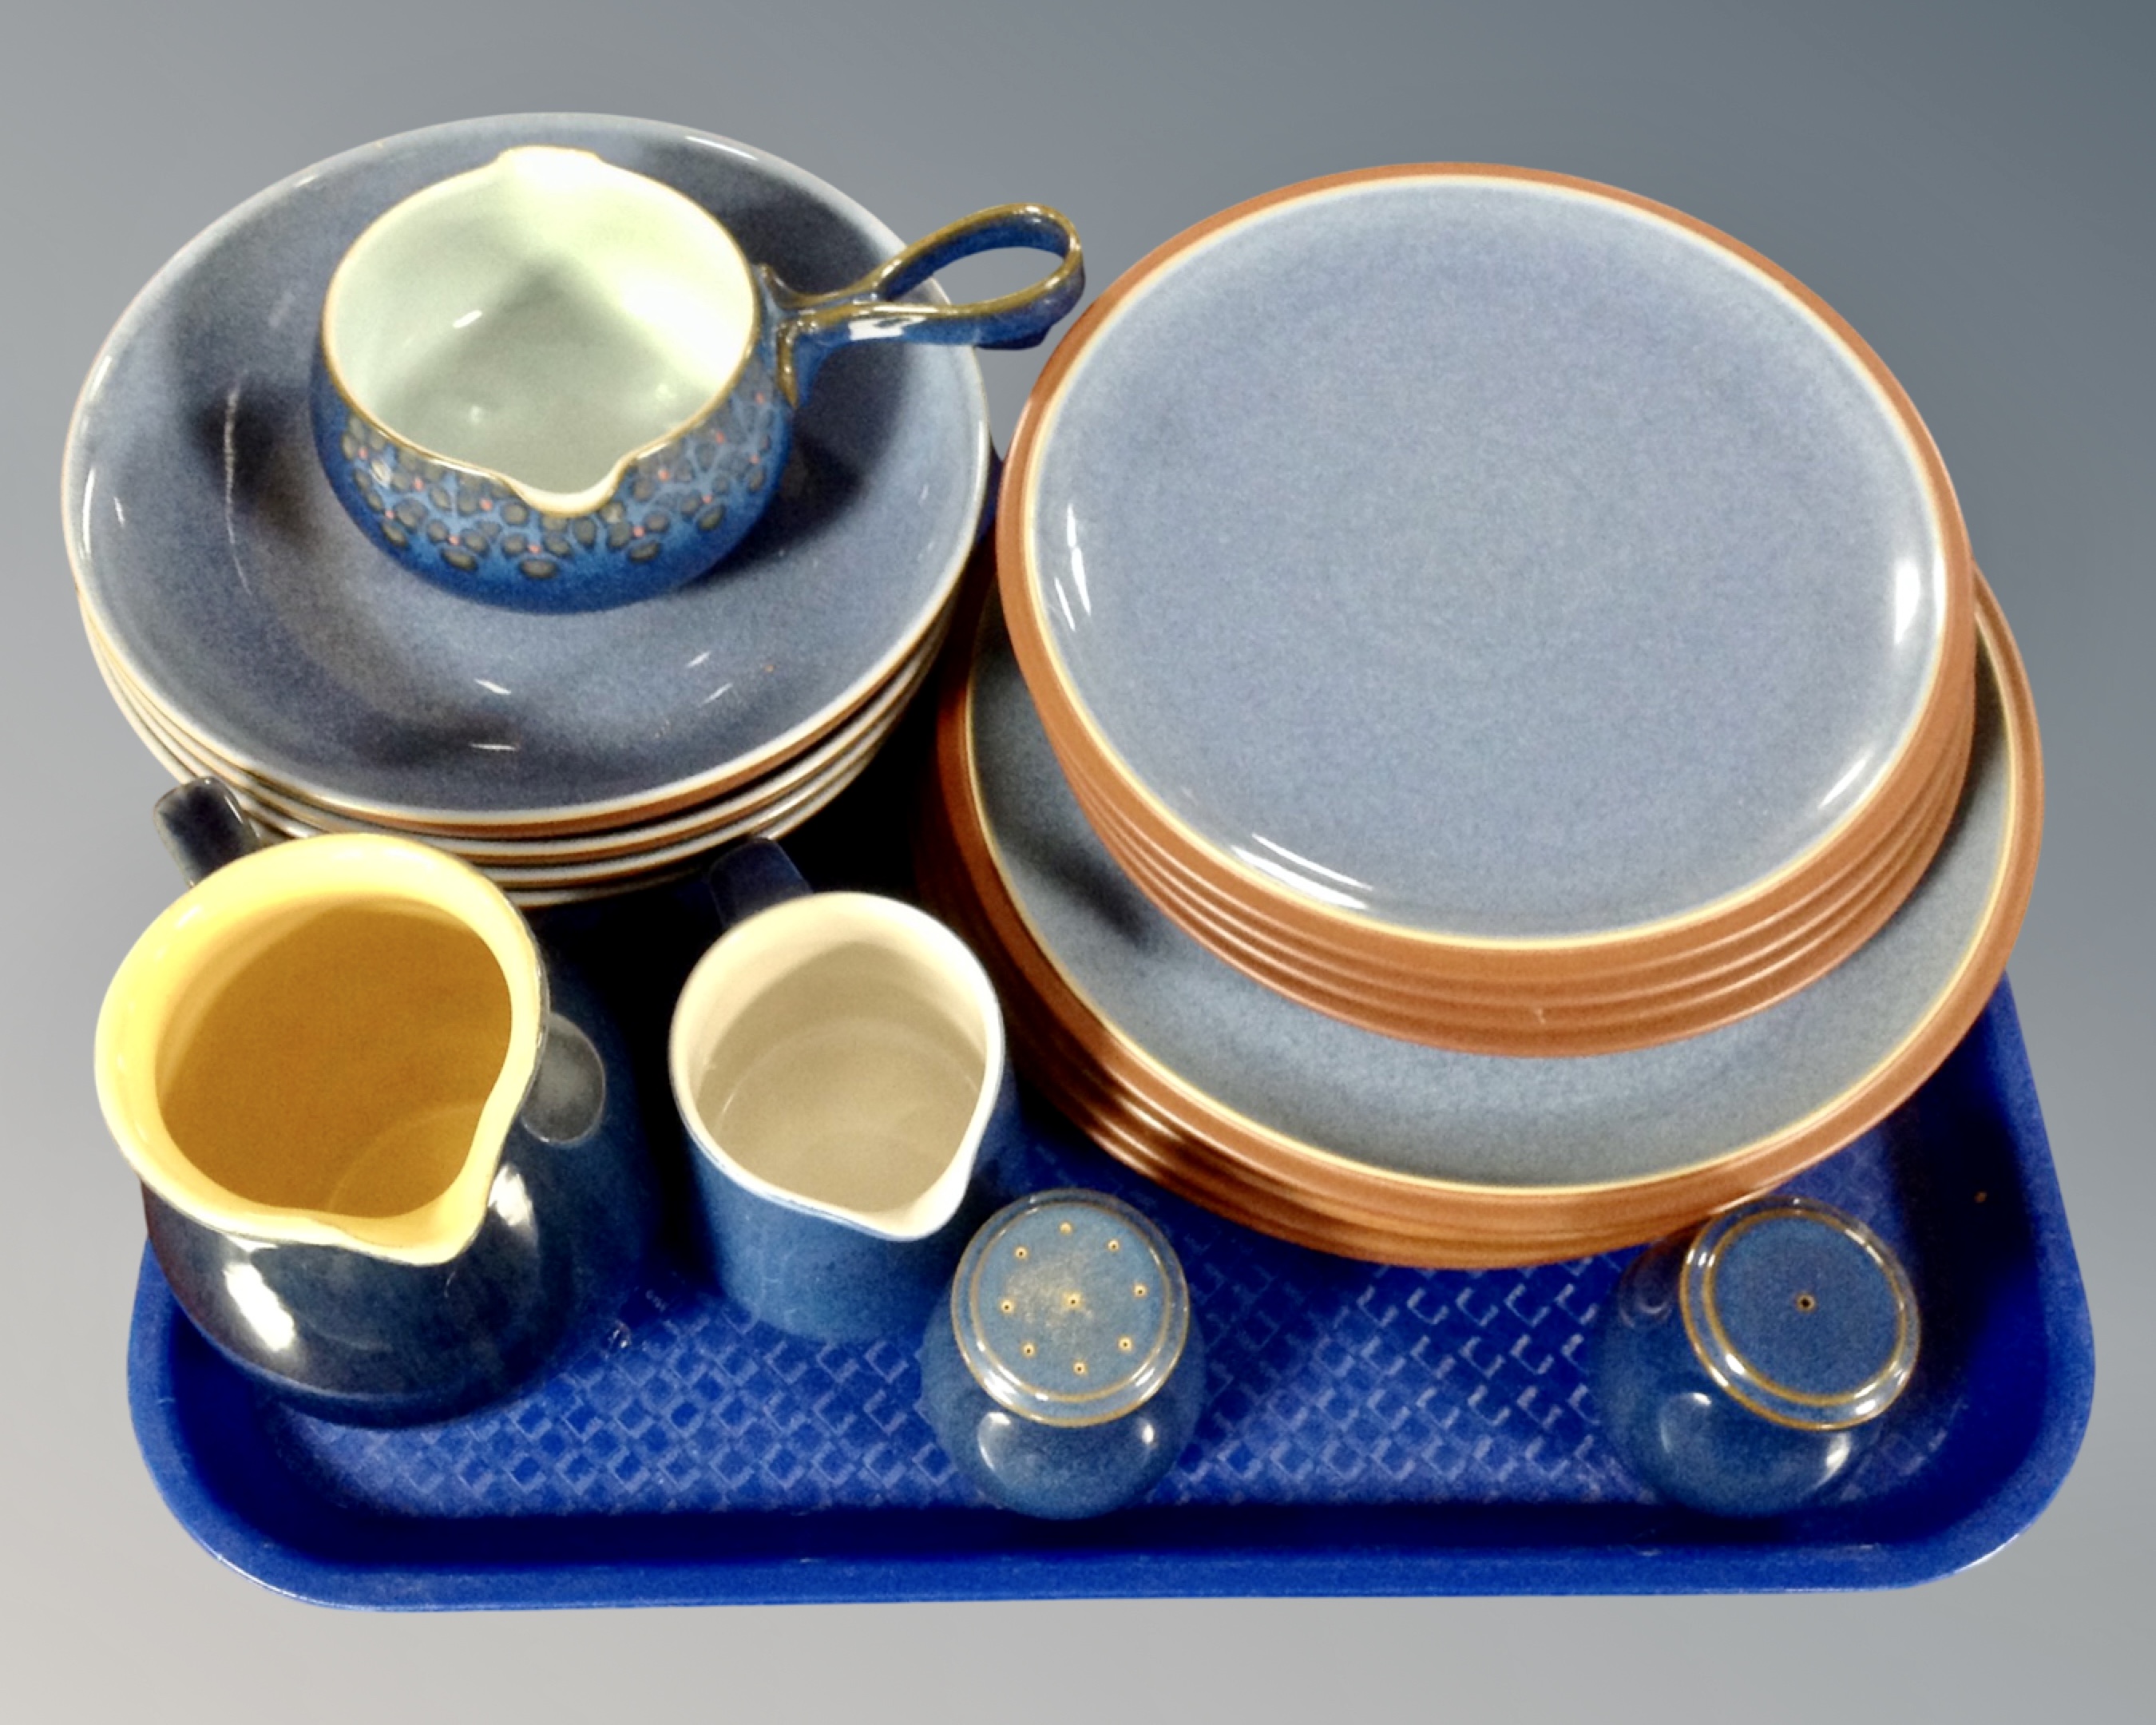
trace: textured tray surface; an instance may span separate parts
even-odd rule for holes
[[[1925,1353],[1887,1435],[1825,1503],[1771,1522],[1720,1522],[1653,1502],[1606,1450],[1586,1381],[1588,1334],[1628,1254],[1521,1270],[1430,1273],[1339,1260],[1257,1235],[1147,1185],[1029,1097],[1030,1143],[1002,1183],[1014,1192],[1075,1183],[1122,1194],[1159,1222],[1183,1260],[1207,1347],[1211,1402],[1179,1464],[1143,1503],[1087,1523],[1039,1523],[983,1506],[938,1449],[921,1413],[912,1341],[814,1348],[752,1322],[708,1286],[692,1240],[667,1240],[644,1288],[527,1393],[471,1417],[401,1432],[346,1429],[295,1414],[259,1394],[184,1322],[146,1254],[130,1346],[131,1402],[146,1462],[175,1516],[214,1554],[271,1588],[327,1603],[388,1609],[1150,1594],[1402,1594],[1725,1590],[1901,1585],[1949,1572],[1993,1552],[2040,1513],[2073,1461],[2093,1384],[2088,1315],[2010,993],[2005,987],[1940,1074],[1877,1129],[1794,1183],[1870,1221],[1905,1255],[1925,1315]],[[666,1019],[683,979],[716,931],[707,896],[693,883],[542,914],[542,938],[610,1002],[633,1053],[660,1174],[684,1197],[688,1174],[663,1072]],[[928,741],[923,711],[846,797],[788,841],[802,870],[819,886],[908,893],[902,834]]]
[[[1348,1263],[1259,1237],[1143,1185],[1046,1115],[1016,1184],[1090,1183],[1124,1194],[1158,1219],[1184,1259],[1209,1344],[1212,1399],[1189,1450],[1145,1505],[1094,1523],[1051,1527],[978,1507],[918,1413],[911,1346],[810,1347],[748,1322],[688,1268],[665,1263],[613,1325],[524,1396],[473,1417],[400,1433],[349,1430],[294,1414],[254,1394],[181,1321],[146,1257],[131,1360],[137,1426],[152,1471],[181,1520],[217,1553],[272,1587],[341,1604],[410,1607],[1107,1593],[1560,1591],[1867,1586],[1917,1581],[1976,1560],[2020,1531],[2055,1491],[2077,1445],[2092,1376],[2086,1315],[2008,999],[2003,993],[1951,1064],[1905,1111],[1795,1185],[1871,1220],[1906,1255],[1927,1312],[1927,1353],[1890,1435],[1824,1505],[1775,1522],[1723,1523],[1655,1505],[1605,1449],[1584,1378],[1589,1332],[1625,1255],[1512,1271],[1425,1272]]]
[[[1584,1380],[1590,1327],[1628,1253],[1524,1270],[1444,1275],[1351,1263],[1266,1240],[1148,1187],[1036,1111],[1040,1133],[1017,1183],[1024,1190],[1076,1183],[1120,1192],[1163,1222],[1183,1260],[1209,1341],[1209,1404],[1191,1448],[1152,1500],[1158,1505],[1649,1502],[1601,1441]],[[473,1417],[401,1432],[346,1428],[264,1404],[262,1427],[288,1468],[328,1499],[369,1513],[430,1517],[915,1508],[976,1503],[921,1416],[912,1341],[817,1347],[754,1322],[691,1276],[668,1269],[623,1311],[614,1327],[525,1396]],[[1892,1127],[1854,1147],[1801,1188],[1875,1221],[1935,1286],[1942,1278],[1897,1201],[1910,1150]],[[1952,1382],[1933,1384],[1830,1502],[1851,1507],[1888,1493],[1944,1443],[1967,1398]]]

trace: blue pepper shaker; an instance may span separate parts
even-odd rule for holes
[[[1893,1252],[1867,1226],[1832,1207],[1803,1197],[1776,1196],[1748,1203],[1712,1219],[1693,1235],[1650,1247],[1621,1278],[1598,1345],[1594,1383],[1605,1431],[1626,1466],[1660,1496],[1714,1514],[1770,1516],[1795,1509],[1842,1476],[1879,1433],[1879,1418],[1906,1388],[1918,1355],[1919,1318],[1909,1279]]]
[[[1034,1194],[995,1214],[970,1242],[954,1276],[949,1301],[932,1316],[921,1351],[923,1412],[959,1470],[992,1502],[1028,1515],[1066,1520],[1104,1513],[1145,1493],[1167,1473],[1190,1439],[1204,1400],[1205,1364],[1184,1275],[1173,1248],[1154,1224],[1130,1205],[1101,1194],[1064,1188]]]

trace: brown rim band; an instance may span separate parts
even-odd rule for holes
[[[1526,999],[1504,989],[1436,991],[1375,966],[1361,973],[1335,961],[1284,950],[1265,929],[1251,927],[1236,908],[1209,901],[1168,864],[1135,851],[1117,860],[1154,904],[1215,955],[1296,1003],[1365,1029],[1411,1040],[1472,1052],[1540,1056],[1616,1053],[1702,1033],[1768,1007],[1825,975],[1881,928],[1924,874],[1949,826],[1959,798],[1961,772],[1943,776],[1926,793],[1919,824],[1887,855],[1871,859],[1820,908],[1808,907],[1673,980],[1607,983]],[[1085,808],[1096,833],[1111,816]]]
[[[1292,1139],[1229,1110],[1170,1073],[1114,1029],[1049,958],[1009,894],[981,822],[971,752],[970,661],[956,653],[939,702],[936,792],[923,815],[924,871],[989,958],[1021,1036],[1022,1065],[1052,1094],[1079,1094],[1088,1129],[1113,1154],[1214,1209],[1253,1211],[1252,1225],[1321,1250],[1405,1264],[1473,1267],[1564,1259],[1650,1240],[1783,1182],[1868,1129],[1917,1089],[1974,1024],[2003,972],[2030,895],[2041,846],[2043,793],[2040,739],[2024,669],[1994,600],[1979,587],[1979,623],[2000,693],[2011,769],[2005,846],[1984,920],[1953,978],[1894,1050],[1833,1101],[1774,1133],[1692,1167],[1635,1180],[1560,1188],[1510,1188],[1430,1179],[1387,1172]]]
[[[1879,881],[1920,851],[1928,860],[1927,834],[1936,834],[1959,794],[1973,735],[1965,732],[1958,747],[1942,756],[1932,779],[1910,808],[1898,833],[1876,854],[1861,856],[1774,922],[1729,936],[1697,953],[1583,972],[1561,998],[1584,1006],[1648,992],[1680,993],[1697,982],[1726,977],[1745,963],[1785,952],[1799,934],[1830,935],[1845,915],[1860,912]],[[1383,990],[1397,981],[1405,999],[1517,1005],[1521,990],[1502,952],[1490,955],[1490,981],[1440,989],[1429,985],[1419,972],[1343,961],[1330,952],[1309,954],[1279,935],[1269,920],[1210,891],[1204,878],[1148,844],[1088,778],[1066,770],[1065,777],[1095,829],[1116,829],[1119,855],[1126,845],[1132,873],[1160,883],[1178,901],[1204,911],[1220,928],[1235,930],[1255,948],[1319,977],[1332,977]]]

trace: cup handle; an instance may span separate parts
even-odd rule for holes
[[[248,819],[230,789],[221,781],[206,777],[188,782],[164,794],[155,805],[153,817],[161,837],[190,887],[230,862],[263,847],[266,841]]]
[[[812,893],[813,890],[776,840],[754,836],[724,851],[706,872],[706,885],[718,911],[722,932],[775,905]]]
[[[823,362],[834,349],[856,341],[895,339],[1000,349],[1031,347],[1075,306],[1085,289],[1080,238],[1066,217],[1042,205],[1011,204],[983,210],[937,231],[894,256],[850,285],[825,294],[805,295],[790,289],[767,267],[759,272],[784,318],[777,334],[777,382],[789,405],[798,408]],[[1002,249],[1029,249],[1057,254],[1061,260],[1046,277],[1026,288],[986,300],[957,305],[916,304],[900,299],[951,264],[971,254]]]

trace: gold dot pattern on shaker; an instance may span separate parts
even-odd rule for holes
[[[1086,1425],[1120,1417],[1149,1398],[1179,1357],[1188,1327],[1188,1296],[1169,1269],[1173,1255],[1139,1214],[1097,1194],[1050,1194],[999,1222],[971,1249],[960,1274],[955,1312],[963,1357],[991,1395],[1012,1411],[1056,1424]],[[1172,1284],[1176,1297],[1159,1297]]]

